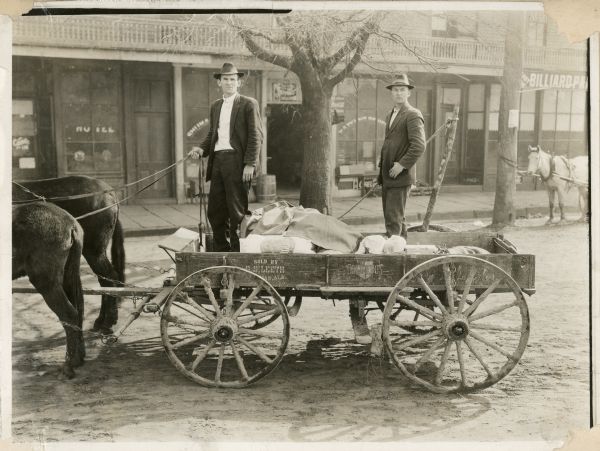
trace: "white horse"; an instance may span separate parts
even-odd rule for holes
[[[588,204],[589,183],[588,176],[588,156],[580,156],[570,159],[563,156],[552,156],[548,153],[543,151],[539,145],[537,146],[528,146],[529,154],[528,174],[535,175],[539,175],[544,183],[549,197],[549,215],[548,224],[553,222],[553,216],[555,193],[558,195],[558,200],[560,212],[560,222],[565,221],[564,210],[564,202],[565,194],[571,186],[575,185],[579,192],[579,209],[581,213],[580,221],[586,221],[589,215]]]

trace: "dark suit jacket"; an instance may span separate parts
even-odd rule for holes
[[[242,162],[246,165],[251,165],[255,166],[260,152],[263,136],[262,125],[258,103],[255,99],[238,94],[233,103],[230,122],[230,135],[229,140],[232,147],[236,152]],[[206,178],[208,182],[211,178],[212,169],[214,158],[214,150],[218,137],[219,120],[223,100],[222,98],[213,102],[210,108],[209,123],[209,131],[206,137],[200,146],[204,151],[204,156],[208,156],[208,160]]]
[[[386,116],[386,133],[381,153],[379,182],[385,187],[399,187],[411,185],[414,181],[411,169],[425,150],[425,137],[423,116],[419,110],[408,104],[402,107],[394,119],[393,124],[389,125],[392,111]],[[389,176],[389,171],[395,162],[400,163],[405,169],[394,179]]]

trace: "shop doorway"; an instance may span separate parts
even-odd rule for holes
[[[171,83],[171,70],[168,65],[137,63],[127,66],[125,87],[126,111],[128,174],[128,180],[139,180],[169,166],[174,161],[173,150]],[[135,198],[140,199],[163,199],[173,197],[173,178],[171,172]]]
[[[277,190],[299,190],[301,185],[303,154],[303,135],[301,121],[300,105],[292,104],[277,104],[269,106],[267,125],[267,172],[276,176]]]

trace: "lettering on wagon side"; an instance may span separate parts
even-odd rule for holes
[[[380,263],[377,263],[371,260],[356,260],[353,262],[347,264],[344,270],[347,274],[353,276],[357,276],[363,280],[382,278],[384,265]]]
[[[280,282],[286,280],[286,271],[284,266],[282,266],[280,261],[276,259],[262,258],[258,258],[253,260],[250,264],[244,266],[244,268],[257,274],[264,278],[268,282],[272,284],[276,282]]]

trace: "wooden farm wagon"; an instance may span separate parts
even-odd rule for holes
[[[290,316],[297,314],[302,300],[349,300],[351,318],[359,339],[367,337],[365,316],[368,311],[382,323],[374,337],[382,340],[387,356],[406,377],[434,392],[467,392],[484,388],[496,383],[512,370],[524,352],[529,334],[529,318],[525,295],[534,294],[534,255],[518,254],[515,247],[500,235],[491,233],[418,233],[409,233],[408,242],[412,244],[442,245],[448,248],[458,245],[478,246],[491,253],[474,255],[404,254],[383,255],[259,254],[196,252],[175,253],[176,278],[156,295],[145,300],[136,311],[160,312],[162,339],[167,355],[177,369],[189,379],[206,387],[242,387],[252,384],[275,369],[285,353],[291,331]]]

